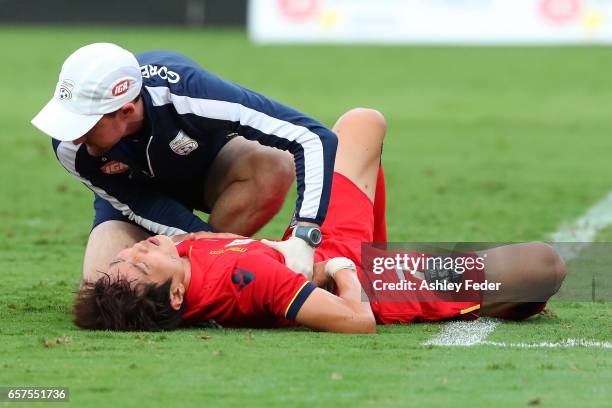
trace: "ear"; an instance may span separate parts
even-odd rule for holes
[[[181,307],[184,300],[185,288],[182,283],[178,283],[176,286],[172,286],[170,292],[170,305],[174,310],[178,311]]]
[[[135,104],[132,102],[128,102],[130,103],[127,103],[120,108],[122,115],[127,116],[131,115],[135,112],[136,108]]]

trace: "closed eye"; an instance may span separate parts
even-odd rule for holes
[[[125,261],[124,259],[118,258],[114,260],[109,263],[109,267],[111,267],[117,264]]]
[[[144,263],[140,263],[136,264],[132,263],[132,265],[142,273],[148,276],[149,274],[147,270],[148,269],[149,269],[147,265]]]

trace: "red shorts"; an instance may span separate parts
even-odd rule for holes
[[[362,254],[362,243],[373,242],[374,218],[373,203],[366,194],[349,179],[340,173],[334,173],[331,196],[326,219],[322,227],[323,241],[320,247],[315,251],[315,263],[335,257],[346,257],[354,261],[358,266],[358,271],[362,284],[365,282],[361,266]],[[431,321],[454,318],[474,319],[478,317],[477,311],[480,307],[481,302],[461,302],[393,301],[393,302],[370,299],[372,309],[378,323],[385,324]],[[290,228],[285,233],[284,240],[290,235]]]

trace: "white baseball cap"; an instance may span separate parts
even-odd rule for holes
[[[67,58],[63,65],[53,98],[46,105],[31,121],[34,126],[55,139],[62,141],[70,141],[78,139],[90,130],[106,114],[116,111],[139,95],[142,85],[142,76],[138,62],[132,53],[116,45],[108,43],[94,43],[78,49]]]

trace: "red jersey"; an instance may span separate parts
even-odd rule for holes
[[[213,320],[224,327],[281,327],[295,325],[294,320],[305,301],[316,287],[303,276],[285,267],[283,255],[254,239],[216,238],[184,241],[176,246],[180,256],[188,256],[191,263],[191,279],[185,295],[186,308],[182,318],[186,324],[195,324]]]

